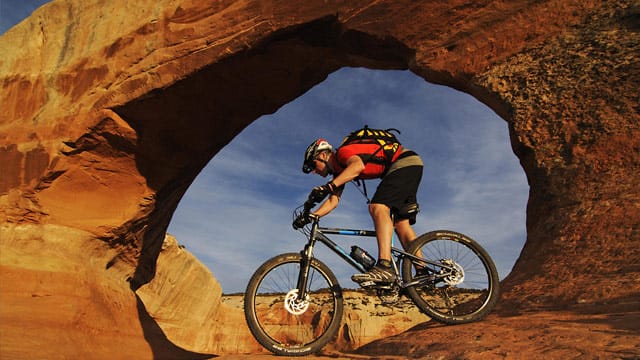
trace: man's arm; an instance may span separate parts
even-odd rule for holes
[[[359,176],[364,169],[365,165],[361,158],[355,154],[347,160],[347,166],[340,174],[335,177],[332,181],[337,188],[329,197],[326,201],[321,204],[319,208],[312,213],[321,217],[326,215],[332,211],[338,206],[342,192],[344,189],[343,185]]]
[[[334,193],[330,194],[329,198],[322,203],[313,213],[318,216],[321,217],[326,215],[332,211],[338,206],[343,188],[339,188]]]
[[[353,155],[347,160],[345,169],[333,179],[333,183],[338,187],[343,185],[356,178],[364,171],[365,165],[361,158],[357,155]]]

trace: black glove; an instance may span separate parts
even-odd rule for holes
[[[331,181],[326,184],[321,186],[314,187],[309,195],[309,199],[310,199],[317,203],[320,202],[326,198],[326,196],[333,192],[337,188],[335,184]]]
[[[296,230],[302,228],[313,220],[313,219],[318,216],[306,212],[301,214],[296,218],[292,224],[293,228]]]

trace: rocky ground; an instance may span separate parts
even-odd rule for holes
[[[570,310],[544,309],[516,312],[502,307],[482,321],[465,325],[449,326],[430,321],[423,322],[402,333],[369,343],[352,352],[339,352],[331,349],[331,344],[322,353],[304,358],[313,360],[330,359],[535,359],[640,359],[640,297],[620,299],[616,304],[577,304]],[[140,344],[151,346],[154,359],[182,359],[186,360],[218,358],[222,360],[271,359],[276,358],[268,353],[251,350],[249,354],[225,355],[218,356],[191,352],[181,349],[169,341],[154,319],[146,315],[139,318],[144,331],[144,339],[134,330],[127,331],[124,323],[119,330],[97,334],[93,341],[83,341],[79,332],[96,331],[93,327],[77,319],[67,324],[66,335],[60,338],[60,329],[47,328],[31,329],[24,327],[25,313],[38,317],[34,309],[45,311],[46,307],[33,307],[28,304],[45,303],[65,310],[64,304],[54,303],[65,299],[54,296],[47,296],[43,294],[24,296],[20,302],[25,308],[18,308],[18,302],[13,302],[4,295],[3,305],[12,305],[10,312],[16,314],[24,313],[11,321],[13,316],[3,316],[3,329],[9,331],[0,333],[4,344],[0,349],[0,359],[21,359],[25,348],[29,348],[31,354],[47,354],[47,358],[67,358],[62,354],[93,354],[98,359],[113,358],[114,345],[130,358],[149,359],[149,349]],[[46,343],[57,343],[56,348],[46,352],[33,345],[37,343]],[[22,338],[11,341],[6,336],[24,334]],[[237,326],[246,327],[242,321],[238,320]],[[21,344],[22,350],[12,348]],[[107,321],[92,317],[93,321]],[[5,307],[1,312],[5,313],[10,310]],[[60,318],[69,314],[60,312]],[[49,313],[49,320],[55,322]],[[4,280],[13,278],[5,276]]]
[[[617,304],[579,305],[571,310],[556,310],[550,309],[516,313],[503,309],[480,322],[464,325],[451,326],[443,325],[430,321],[419,325],[399,335],[374,342],[364,346],[353,353],[341,353],[328,351],[306,359],[391,359],[410,358],[433,359],[640,359],[640,298],[622,299]],[[263,358],[270,358],[270,355],[229,355],[219,357],[227,360]]]
[[[74,358],[113,359],[115,350],[131,359],[240,359],[273,358],[271,354],[253,345],[242,315],[242,295],[222,295],[225,315],[221,320],[224,334],[214,331],[217,341],[225,344],[229,351],[219,348],[200,353],[185,350],[187,341],[176,332],[185,328],[182,312],[177,316],[181,321],[173,324],[170,313],[162,312],[153,315],[149,311],[157,307],[152,298],[153,287],[140,289],[132,305],[130,290],[123,291],[121,281],[113,277],[97,277],[97,272],[81,271],[82,256],[61,256],[52,250],[62,251],[61,246],[43,246],[17,250],[18,238],[3,249],[0,260],[0,359],[45,358],[49,359]],[[504,298],[495,311],[482,321],[466,325],[448,326],[431,321],[404,300],[402,309],[383,307],[374,299],[366,302],[351,293],[346,298],[350,312],[349,326],[362,331],[355,351],[335,351],[336,346],[328,345],[323,352],[306,359],[395,359],[400,358],[447,359],[640,359],[640,295],[593,302],[559,303],[554,308],[528,303],[513,304]],[[165,260],[172,260],[173,268],[184,269],[168,251],[179,246],[165,248],[160,259],[158,280],[175,278],[165,272]],[[385,333],[380,340],[366,339],[364,328],[373,333]],[[197,332],[189,332],[190,337],[210,336],[202,325]],[[164,289],[169,286],[167,281],[150,284]],[[199,271],[181,272],[183,276],[195,276]],[[167,337],[181,340],[171,342]],[[48,235],[55,232],[48,228]]]

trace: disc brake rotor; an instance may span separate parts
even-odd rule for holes
[[[284,305],[285,309],[290,313],[294,315],[301,315],[307,310],[309,306],[308,295],[304,300],[298,299],[298,289],[291,289],[287,294],[285,298]]]
[[[453,268],[448,275],[443,278],[443,280],[447,285],[452,286],[458,285],[464,281],[465,276],[463,267],[459,264],[449,259],[445,259],[447,260],[442,260],[442,263]]]

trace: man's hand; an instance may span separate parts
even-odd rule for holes
[[[331,181],[326,184],[321,186],[314,187],[309,195],[309,199],[311,199],[315,202],[317,203],[322,201],[323,200],[338,187]]]
[[[295,219],[292,225],[295,230],[302,228],[316,218],[317,218],[317,215],[312,214],[308,213],[303,213]]]

